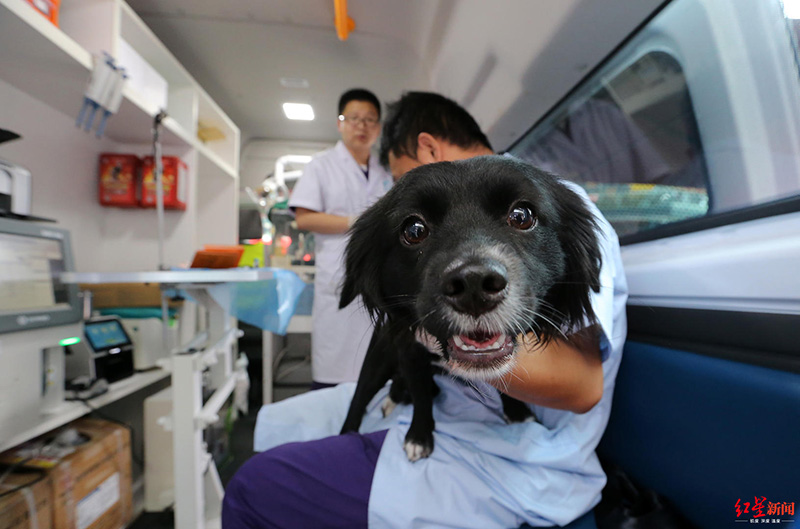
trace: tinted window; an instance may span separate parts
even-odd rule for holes
[[[511,153],[583,186],[621,236],[796,195],[799,188],[797,147],[792,141],[798,137],[798,75],[788,75],[787,68],[795,69],[793,39],[798,24],[787,24],[779,1],[753,2],[746,0],[675,0],[669,4],[602,66],[510,149]]]

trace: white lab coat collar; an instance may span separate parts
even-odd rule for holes
[[[341,139],[335,144],[334,150],[342,160],[348,160],[350,161],[345,163],[351,163],[357,169],[362,170],[360,166]],[[372,150],[368,162],[369,172],[372,173],[373,169],[383,169],[379,162],[378,157]]]

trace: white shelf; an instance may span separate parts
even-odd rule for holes
[[[131,7],[121,1],[120,37],[130,45],[157,71],[162,75],[171,87],[193,86],[197,84],[193,78],[183,66],[171,53],[134,11]]]
[[[130,377],[110,384],[109,391],[84,403],[75,401],[67,401],[55,412],[40,415],[37,425],[4,441],[0,446],[0,451],[4,451],[57,428],[90,413],[92,408],[99,408],[117,401],[151,385],[166,379],[170,377],[170,373],[161,369],[157,369],[150,371],[137,373]]]
[[[196,148],[200,156],[199,165],[202,174],[211,174],[216,173],[220,176],[229,177],[235,179],[238,173],[232,166],[221,159],[219,155],[212,151],[205,145],[198,141]]]
[[[92,69],[92,55],[78,44],[68,35],[52,24],[23,0],[0,0],[0,69],[0,78],[65,115],[76,119],[83,102],[83,94]],[[119,112],[110,117],[105,132],[107,137],[122,143],[150,143],[152,123],[157,110],[148,108],[132,91],[126,90]],[[174,128],[163,135],[163,142],[167,145],[189,145],[181,135],[175,133]],[[100,120],[95,115],[95,124]]]
[[[186,133],[188,142],[204,157],[221,170],[223,174],[234,177],[238,172],[238,159],[239,129],[209,96],[177,59],[171,53],[133,10],[125,2],[121,2],[120,38],[126,42],[166,80],[169,86],[169,92],[167,113],[176,117],[177,121]],[[224,140],[214,141],[204,144],[196,135],[198,127],[198,120],[202,120],[219,128],[225,136]]]
[[[224,139],[211,140],[206,143],[200,142],[204,150],[218,159],[220,164],[229,166],[234,173],[238,173],[239,159],[239,151],[234,147],[240,144],[240,133],[237,127],[202,88],[198,88],[198,124],[202,122],[206,126],[215,127],[224,135]]]
[[[115,49],[114,43],[107,43],[105,49],[87,50],[69,35],[51,23],[24,0],[0,0],[0,79],[71,118],[76,118],[83,103],[83,94],[92,69],[92,55]],[[220,149],[202,143],[196,136],[196,124],[183,124],[170,115],[164,120],[161,140],[164,145],[196,149],[201,157],[216,169],[204,171],[200,178],[220,176],[236,178],[238,174],[238,152],[239,130],[150,31],[126,3],[118,2],[121,13],[120,25],[126,39],[170,82],[171,92],[188,90],[192,93],[184,96],[201,101],[205,119],[225,125],[226,141]],[[153,119],[160,109],[140,96],[132,87],[126,86],[122,103],[117,114],[109,118],[104,135],[121,144],[151,144]],[[196,119],[196,113],[175,110],[176,117],[188,121],[187,115]],[[95,125],[99,120],[99,116],[95,116]]]

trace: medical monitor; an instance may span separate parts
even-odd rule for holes
[[[75,323],[82,319],[77,285],[64,284],[61,280],[61,273],[74,271],[69,232],[64,230],[30,222],[0,218],[0,333],[12,332]]]
[[[108,352],[114,354],[124,348],[128,347],[132,348],[132,342],[122,325],[119,319],[110,317],[86,321],[84,327],[84,332],[90,346],[95,353]]]

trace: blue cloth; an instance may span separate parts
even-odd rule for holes
[[[435,377],[441,392],[434,402],[435,449],[431,457],[410,464],[402,446],[412,413],[412,406],[398,406],[389,417],[383,419],[380,407],[389,390],[387,385],[371,401],[360,432],[388,430],[375,470],[369,502],[369,528],[457,527],[462,529],[496,527],[541,526],[566,525],[592,509],[598,503],[606,479],[594,451],[608,422],[615,379],[627,330],[625,312],[627,287],[615,233],[577,185],[564,183],[584,197],[600,224],[603,261],[600,292],[592,295],[592,303],[602,328],[601,345],[605,388],[601,401],[590,411],[583,414],[532,406],[541,423],[505,424],[498,390],[484,383],[466,383],[448,376]],[[321,390],[262,408],[255,431],[255,449],[262,450],[290,441],[318,439],[337,433],[342,424],[354,390],[354,384],[343,384],[334,388]]]
[[[274,274],[272,279],[261,281],[237,282],[223,283],[207,288],[209,295],[233,317],[252,325],[277,334],[284,335],[297,306],[298,300],[306,284],[297,274],[291,271],[277,268],[267,268]],[[190,292],[181,291],[184,297],[192,299]]]

